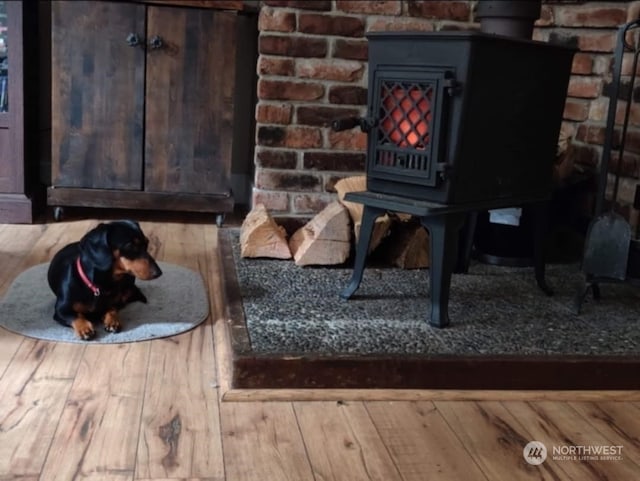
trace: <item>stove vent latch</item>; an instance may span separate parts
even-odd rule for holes
[[[435,170],[439,179],[444,182],[450,179],[453,172],[453,167],[449,164],[445,162],[437,162]]]
[[[461,93],[462,89],[462,84],[452,77],[449,77],[444,79],[443,85],[445,90],[450,97],[456,96]],[[447,74],[451,74],[448,71]]]

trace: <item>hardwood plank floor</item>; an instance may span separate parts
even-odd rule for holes
[[[376,479],[393,481],[403,479],[388,450],[379,435],[376,427],[369,415],[363,402],[337,402],[301,403],[295,402],[294,407],[296,415],[314,473],[318,479],[327,480],[346,481]],[[347,471],[344,466],[350,466]]]
[[[0,480],[183,481],[350,481],[477,480],[486,481],[544,479],[637,481],[640,477],[640,404],[637,396],[617,401],[610,393],[564,394],[561,400],[545,400],[545,393],[531,393],[537,400],[527,399],[527,393],[491,393],[486,400],[448,400],[446,391],[433,400],[362,401],[351,391],[349,401],[302,401],[228,401],[221,401],[222,386],[215,367],[222,353],[215,353],[213,327],[223,319],[216,226],[203,220],[161,221],[151,219],[141,221],[159,260],[178,264],[199,271],[210,292],[210,318],[194,330],[172,338],[130,344],[112,345],[52,343],[25,338],[0,329]],[[0,296],[23,269],[48,260],[59,247],[78,238],[98,222],[94,219],[27,225],[0,225]],[[553,460],[553,447],[622,446],[620,460]],[[527,464],[522,453],[525,443],[540,440],[548,449],[547,461],[538,466]]]

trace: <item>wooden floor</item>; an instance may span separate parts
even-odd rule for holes
[[[78,480],[111,481],[140,480],[316,481],[401,480],[601,480],[632,481],[640,479],[640,401],[620,401],[605,393],[588,403],[577,395],[563,400],[531,401],[505,393],[502,400],[466,401],[431,400],[391,401],[221,402],[212,327],[224,311],[220,303],[216,227],[208,223],[142,222],[158,259],[199,270],[211,291],[211,319],[193,331],[168,339],[122,345],[66,344],[31,340],[0,329],[0,480]],[[16,275],[29,266],[46,261],[64,244],[77,239],[96,222],[80,220],[27,226],[0,225],[0,296],[4,293]],[[621,445],[621,460],[553,460],[553,449],[600,449]],[[538,467],[524,462],[523,447],[531,440],[543,441],[549,453],[546,461]]]

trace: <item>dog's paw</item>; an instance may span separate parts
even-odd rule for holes
[[[77,337],[83,340],[89,340],[95,337],[95,331],[93,326],[91,322],[85,319],[77,319],[72,322],[72,327]]]
[[[117,311],[111,310],[105,314],[103,322],[106,331],[111,332],[119,332],[121,329],[121,323]]]

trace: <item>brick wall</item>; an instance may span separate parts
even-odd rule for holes
[[[333,186],[339,178],[364,172],[366,136],[357,129],[336,134],[328,125],[333,118],[365,114],[367,77],[367,49],[366,32],[388,30],[418,30],[429,31],[477,28],[473,18],[476,1],[391,0],[371,1],[321,0],[266,0],[261,3],[259,22],[258,97],[253,202],[265,204],[270,211],[281,217],[311,217],[335,197]],[[563,130],[572,137],[576,161],[586,166],[595,166],[600,159],[608,102],[616,26],[640,16],[640,2],[543,1],[542,14],[534,31],[534,39],[566,43],[577,47],[564,115]],[[622,208],[634,225],[638,225],[638,212],[630,208],[634,191],[640,177],[640,106],[633,104],[629,141],[630,153],[625,157],[623,179],[619,198]],[[630,75],[631,66],[627,61],[624,75]]]

